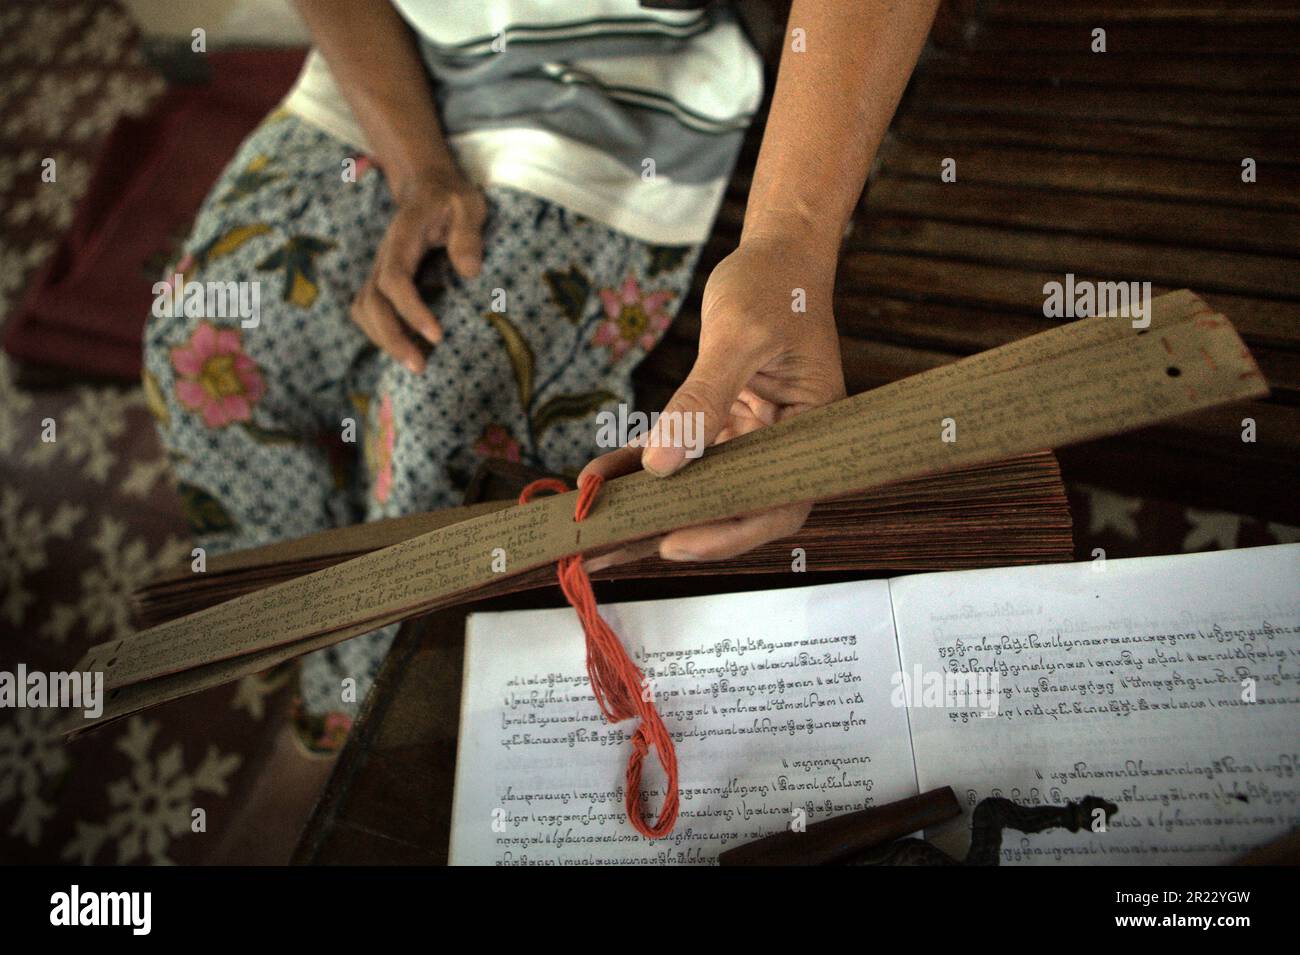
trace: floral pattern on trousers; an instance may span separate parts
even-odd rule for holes
[[[183,305],[194,283],[258,283],[257,324],[204,307],[155,308],[145,333],[145,390],[175,472],[181,500],[199,543],[210,555],[292,538],[340,525],[455,505],[481,458],[496,457],[572,474],[603,449],[596,447],[596,413],[632,399],[630,372],[664,334],[688,290],[699,248],[650,246],[542,198],[504,188],[488,187],[483,270],[471,281],[458,278],[440,252],[428,257],[417,284],[442,326],[445,340],[430,351],[424,373],[413,374],[373,346],[349,318],[349,307],[368,274],[395,207],[379,168],[324,132],[282,112],[273,114],[248,138],[208,196],[168,281]],[[300,669],[301,711],[331,738],[364,698],[397,629],[389,627],[304,657]]]

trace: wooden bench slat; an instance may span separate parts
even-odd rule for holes
[[[944,158],[955,159],[957,180],[1071,190],[1077,192],[1220,202],[1247,208],[1300,211],[1300,167],[1266,168],[1255,183],[1241,182],[1239,162],[1162,159],[1121,155],[1104,156],[1022,147],[993,147],[954,143],[949,147],[906,143],[891,137],[881,146],[878,161],[880,171],[938,181]]]
[[[1300,295],[1300,261],[1294,257],[1224,251],[987,225],[975,225],[877,213],[855,234],[854,243],[862,248],[1022,267],[1034,271],[1060,273],[1087,271],[1108,281],[1146,281],[1165,286],[1195,286],[1202,293],[1218,291],[1290,298]],[[1050,208],[1050,196],[1042,195],[1041,200]],[[1208,219],[1213,222],[1213,210],[1205,210]],[[954,192],[960,192],[959,184],[949,185]]]
[[[1042,315],[1044,283],[1063,279],[1061,274],[982,263],[972,263],[871,251],[860,251],[843,256],[839,272],[840,287],[917,300],[1037,315]],[[1295,347],[1300,334],[1300,304],[1218,293],[1203,296],[1211,305],[1227,314],[1244,337],[1253,342]],[[1097,281],[1106,280],[1092,273],[1076,273],[1076,278]],[[1174,290],[1153,285],[1154,295]]]
[[[890,138],[907,143],[936,143],[948,155],[961,144],[968,148],[975,145],[1040,148],[1049,151],[1207,161],[1221,160],[1239,166],[1243,157],[1252,157],[1261,165],[1292,168],[1300,165],[1300,134],[1297,130],[1201,128],[1169,126],[1046,115],[1030,116],[1010,113],[979,115],[933,112],[927,103],[919,103],[896,121]]]
[[[1260,401],[1250,401],[1207,409],[1150,430],[1150,439],[1167,447],[1187,451],[1191,464],[1197,455],[1248,462],[1246,466],[1234,469],[1234,481],[1238,471],[1244,473],[1255,468],[1274,469],[1295,475],[1300,464],[1295,455],[1296,434],[1300,434],[1300,406]],[[1243,420],[1248,417],[1254,420],[1256,441],[1252,443],[1242,442]],[[1285,475],[1277,472],[1276,480]]]
[[[1159,125],[1296,130],[1300,125],[1300,96],[1289,92],[1225,92],[1160,88],[1139,89],[1023,82],[1019,79],[980,79],[961,76],[929,75],[918,81],[915,95],[926,100],[931,111],[941,113],[1015,114],[1034,116],[1051,116],[1110,121],[1114,120]]]
[[[1300,57],[1250,58],[1234,55],[1168,53],[1136,55],[1109,53],[1104,56],[1085,51],[1073,52],[945,50],[936,52],[924,61],[924,72],[930,76],[955,77],[964,81],[1005,80],[1009,77],[1026,84],[1065,83],[1136,89],[1156,86],[1252,93],[1300,92]]]
[[[950,221],[962,221],[1126,239],[1134,239],[1237,251],[1295,255],[1300,253],[1300,232],[1293,214],[1264,210],[1201,206],[1134,197],[1108,197],[1103,203],[1087,195],[1057,191],[1031,192],[1020,186],[971,182],[945,183],[930,179],[882,175],[870,184],[867,199],[874,213],[904,214]],[[1208,213],[1216,223],[1213,229],[1204,228]]]
[[[1068,4],[1045,4],[1036,0],[995,0],[989,11],[989,22],[1060,23],[1091,23],[1100,17],[1115,21],[1165,22],[1187,20],[1199,22],[1207,18],[1223,23],[1244,23],[1293,22],[1296,17],[1295,5],[1279,0],[1148,0],[1138,4],[1117,2],[1113,0],[1073,0]]]
[[[1057,322],[1037,314],[977,309],[930,302],[922,303],[882,295],[853,291],[836,296],[837,323],[842,337],[913,347],[957,357],[972,354],[1032,335]],[[1266,378],[1279,394],[1300,395],[1300,351],[1283,350],[1256,343],[1253,352]]]
[[[1126,21],[1062,23],[1031,23],[1008,21],[985,23],[976,33],[970,45],[981,50],[1091,52],[1092,28],[1100,26],[1107,30],[1107,52],[1094,55],[1125,54],[1160,54],[1174,50],[1188,54],[1210,53],[1260,56],[1275,55],[1293,55],[1300,47],[1300,26],[1294,19],[1277,22],[1236,23],[1196,18],[1164,21],[1156,19]],[[1050,4],[1052,10],[1066,5]]]

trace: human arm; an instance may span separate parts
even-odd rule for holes
[[[398,208],[377,251],[373,271],[353,303],[352,318],[370,338],[414,373],[423,370],[425,359],[402,325],[412,328],[434,345],[443,337],[438,321],[420,297],[413,280],[418,265],[430,248],[445,247],[453,268],[465,278],[479,274],[482,257],[482,228],[487,209],[481,192],[460,172],[443,134],[414,35],[388,0],[296,0],[297,6],[345,99],[365,134]]]
[[[705,445],[725,440],[841,398],[845,393],[832,301],[839,242],[858,200],[871,165],[924,43],[939,0],[794,0],[775,90],[749,196],[740,243],[712,272],[704,292],[698,357],[691,372],[664,408],[667,422],[679,415],[703,412]],[[722,560],[799,530],[810,509],[804,504],[675,531],[662,540],[659,553],[667,559]],[[642,467],[664,477],[687,465],[685,450],[650,439],[647,447],[622,448],[594,460],[584,472],[611,476]],[[794,50],[794,30],[804,30],[804,52]],[[801,289],[805,311],[794,310]]]

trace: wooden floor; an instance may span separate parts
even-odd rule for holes
[[[1209,412],[1125,437],[1063,452],[1066,476],[1153,496],[1300,524],[1300,146],[1300,4],[1278,0],[1150,0],[1138,2],[1003,0],[954,4],[968,19],[936,33],[881,152],[840,265],[837,312],[849,391],[857,392],[1044,329],[1043,284],[1071,272],[1081,279],[1152,282],[1155,292],[1190,287],[1230,317],[1251,346],[1273,389],[1269,399]],[[656,406],[690,368],[699,328],[697,297],[639,376],[644,403]],[[752,135],[696,285],[701,288],[710,266],[735,244],[757,137]],[[1095,27],[1106,29],[1107,53],[1089,51]],[[957,182],[940,181],[941,161],[956,159]],[[1242,442],[1242,418],[1255,419],[1257,442]],[[1257,182],[1242,182],[1242,159],[1256,160]]]

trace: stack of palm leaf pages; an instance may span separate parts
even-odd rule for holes
[[[800,532],[725,561],[669,562],[652,555],[606,567],[592,560],[592,578],[600,580],[706,575],[798,572],[947,570],[1071,560],[1072,552],[1071,523],[1061,475],[1051,452],[1037,452],[998,462],[902,481],[868,492],[817,504]],[[209,558],[203,573],[195,573],[191,561],[141,587],[135,594],[135,614],[143,628],[297,577],[302,576],[448,525],[511,506],[511,501],[493,501],[337,529],[290,541]],[[554,568],[543,565],[480,589],[478,596],[487,597],[554,584]]]
[[[807,569],[956,567],[1063,559],[1069,556],[1068,525],[1055,464],[1040,451],[1133,430],[1196,411],[1268,394],[1267,382],[1230,322],[1188,291],[1155,298],[1145,322],[1102,316],[1072,322],[793,417],[731,440],[667,479],[639,471],[607,481],[587,518],[574,522],[575,493],[540,498],[526,505],[493,504],[360,526],[212,562],[206,570],[160,581],[141,594],[141,609],[162,624],[89,648],[75,669],[103,672],[108,701],[99,716],[57,722],[53,732],[75,733],[431,610],[551,582],[556,560],[579,552],[596,576],[796,569],[794,547],[802,548]],[[613,554],[651,555],[646,543],[675,529],[804,502],[820,502],[814,521],[796,537],[718,566],[629,562]],[[508,555],[508,567],[497,568],[495,554]],[[1051,517],[1033,520],[1039,506]],[[1223,440],[1240,440],[1234,429]]]

